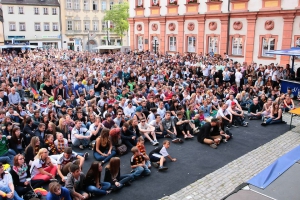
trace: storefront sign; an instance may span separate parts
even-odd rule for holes
[[[60,38],[60,35],[56,36],[42,36],[43,39],[55,39]]]

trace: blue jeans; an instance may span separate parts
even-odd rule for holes
[[[102,185],[101,189],[100,189],[93,185],[90,185],[86,187],[86,192],[95,194],[96,195],[104,195],[108,194],[106,192],[109,188],[110,190],[111,184],[108,182],[101,182],[101,187]]]
[[[8,149],[8,151],[2,155],[0,156],[3,157],[9,157],[10,161],[9,163],[12,167],[13,164],[13,161],[16,154],[16,152],[14,150],[10,149]]]
[[[110,159],[116,155],[116,151],[114,151],[112,150],[110,155],[106,156],[103,156],[98,153],[99,152],[94,152],[94,158],[98,161],[103,161],[105,163],[109,161]],[[108,152],[108,150],[107,150],[104,152],[103,153],[107,154]]]
[[[282,119],[275,120],[271,118],[270,118],[266,120],[266,124],[275,124],[282,123]]]
[[[3,199],[10,200],[24,200],[20,197],[19,196],[15,190],[14,192],[14,197],[12,198],[4,198],[1,196],[0,195],[0,200],[5,200]],[[8,187],[0,187],[0,190],[6,193],[10,193],[11,191],[12,190]]]
[[[75,141],[71,143],[76,147],[81,146],[79,145],[84,145],[82,146],[87,147],[89,145],[90,139],[79,139],[75,138],[74,140]],[[85,136],[88,136],[90,133],[88,130],[85,134]]]
[[[151,174],[151,172],[148,168],[146,164],[144,167],[139,166],[132,170],[135,171],[131,174],[135,177],[143,176],[147,176]]]
[[[11,115],[10,117],[12,121],[17,122],[15,123],[20,123],[20,118],[17,116],[15,116]]]
[[[13,160],[9,158],[11,157],[5,156],[0,156],[0,162],[2,163],[6,163],[11,165],[9,166],[13,166]]]
[[[134,176],[131,174],[128,174],[124,175],[120,175],[120,177],[118,181],[120,184],[120,186],[118,187],[114,186],[116,185],[111,185],[111,187],[113,190],[117,190],[122,188],[124,185],[124,184],[130,182],[128,181],[132,181],[134,180]]]

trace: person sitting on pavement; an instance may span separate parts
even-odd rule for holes
[[[147,176],[151,174],[151,172],[148,168],[148,167],[145,162],[144,156],[140,153],[138,148],[136,147],[132,147],[131,152],[134,154],[131,157],[130,161],[132,170],[131,174],[136,178],[142,176]]]
[[[2,163],[0,163],[0,199],[5,198],[8,200],[22,200],[24,199],[20,197],[16,191],[14,186],[13,181],[11,174],[6,171],[4,171],[4,168]]]
[[[263,108],[262,117],[264,122],[265,117],[266,119],[270,117],[271,113],[272,105],[272,99],[270,98],[268,98],[266,103],[264,103]]]
[[[254,97],[256,98],[253,98],[253,102],[252,103],[249,107],[248,112],[248,116],[249,120],[258,120],[262,118],[262,109],[259,104],[258,97]]]
[[[85,182],[86,178],[85,174],[81,171],[81,167],[79,165],[75,164],[71,164],[70,167],[70,172],[68,173],[66,181],[65,186],[69,191],[73,200],[80,200],[87,199],[91,196],[85,191]]]
[[[83,157],[73,152],[71,147],[68,147],[64,149],[64,153],[60,154],[60,156],[57,160],[57,173],[60,177],[62,182],[65,182],[65,177],[70,171],[70,166],[72,163],[76,163],[77,164],[82,168],[84,163],[84,157],[87,157],[85,156]]]
[[[164,166],[164,162],[166,161],[165,157],[167,157],[173,162],[174,162],[178,159],[174,158],[172,158],[167,151],[167,150],[170,146],[170,141],[166,140],[164,140],[162,146],[156,148],[149,153],[150,162],[151,161],[153,166],[159,169],[159,171],[164,171],[168,169],[169,168]]]
[[[73,146],[78,147],[82,150],[85,148],[87,148],[89,144],[91,135],[90,136],[90,132],[85,128],[81,126],[82,124],[82,122],[78,120],[77,120],[73,129],[72,128],[71,138]]]
[[[248,123],[246,122],[245,121],[244,113],[243,110],[238,108],[236,103],[233,101],[232,101],[230,106],[227,110],[232,114],[233,118],[233,124],[236,126],[241,125],[239,126],[244,126],[244,127],[248,126]]]
[[[46,200],[72,200],[70,194],[69,190],[67,188],[63,187],[57,182],[51,182],[49,185],[49,192],[47,193]]]
[[[177,133],[181,133],[184,137],[185,139],[190,138],[192,138],[195,137],[190,134],[191,130],[192,131],[190,126],[189,124],[190,120],[187,120],[183,118],[183,113],[181,111],[177,111],[176,116],[174,119],[175,127],[176,127],[176,131]]]
[[[139,138],[138,136],[137,143],[136,147],[140,150],[138,151],[144,156],[145,162],[149,169],[150,167],[151,169],[151,164],[149,156],[146,152],[146,149],[144,143],[144,139],[141,135]]]
[[[139,131],[144,137],[148,139],[153,146],[157,145],[160,143],[157,140],[155,132],[155,127],[152,127],[154,126],[148,124],[147,122],[146,124],[146,118],[142,118],[139,124],[138,125]],[[151,135],[153,138],[153,139],[149,136]]]
[[[165,137],[171,137],[173,143],[183,143],[183,140],[177,137],[176,125],[175,125],[174,121],[171,116],[171,112],[169,111],[168,110],[165,114],[165,118],[162,120],[163,130]]]
[[[283,123],[282,118],[282,111],[283,113],[282,109],[280,109],[278,104],[276,103],[278,102],[273,102],[273,105],[272,106],[270,118],[267,119],[260,125],[264,126],[271,125],[269,124],[274,124]]]
[[[210,121],[212,122],[208,122],[205,124],[200,128],[200,132],[198,133],[197,138],[198,142],[205,144],[207,144],[211,147],[215,149],[217,148],[217,145],[219,145],[221,141],[222,137],[220,134],[219,128],[218,119],[214,118]]]
[[[233,123],[232,125],[233,120],[233,117],[231,113],[229,112],[227,104],[221,102],[220,105],[220,107],[217,113],[216,117],[221,120],[222,124],[222,129],[224,130],[225,128],[230,129],[231,127],[232,126],[236,127]]]
[[[137,142],[135,133],[130,130],[129,129],[129,124],[126,122],[125,122],[122,127],[121,130],[121,135],[122,143],[123,143],[128,147],[126,148],[130,149],[134,146],[135,146]]]

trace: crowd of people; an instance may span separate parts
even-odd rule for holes
[[[222,55],[184,54],[164,55],[154,54],[150,52],[102,54],[51,49],[21,52],[11,51],[2,51],[0,58],[0,118],[2,130],[0,134],[0,199],[4,198],[18,200],[26,197],[32,190],[50,182],[47,199],[86,199],[94,195],[105,195],[129,185],[138,177],[150,175],[152,166],[163,172],[168,169],[164,164],[167,158],[174,162],[176,158],[171,157],[167,151],[171,143],[183,143],[196,137],[197,141],[216,149],[220,143],[225,143],[233,136],[229,129],[233,127],[248,127],[248,120],[262,120],[261,126],[282,123],[282,113],[295,108],[293,99],[300,98],[293,95],[290,88],[286,94],[280,93],[280,80],[300,77],[299,73],[295,74],[288,64],[284,67],[271,63],[265,66],[257,63],[238,63],[229,58],[227,54]],[[130,160],[132,171],[124,174],[120,172],[120,156],[128,152],[133,152]],[[93,156],[95,160],[86,174],[81,171],[86,159]],[[157,147],[151,151],[145,149],[145,141]],[[103,167],[105,173],[103,182],[100,180]],[[93,155],[89,156],[85,149],[92,149]],[[75,147],[79,152],[74,151]]]

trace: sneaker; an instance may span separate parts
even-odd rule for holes
[[[158,144],[153,141],[150,141],[153,146],[157,145]]]
[[[151,165],[156,168],[160,167],[159,166],[157,162],[152,162]]]
[[[244,123],[243,126],[246,127],[248,126],[248,123]]]
[[[232,127],[238,128],[238,126],[233,124]]]
[[[83,145],[79,145],[79,147],[82,151],[84,149]]]
[[[263,126],[265,126],[268,125],[264,122],[260,124]]]
[[[178,143],[179,142],[179,138],[175,138],[177,139],[173,139],[172,142],[174,143]]]
[[[153,141],[158,144],[160,143],[156,140]]]
[[[170,134],[167,134],[163,137],[167,138],[171,138]]]
[[[85,160],[87,160],[88,156],[89,158],[89,153],[87,151],[84,155]]]
[[[162,166],[160,166],[158,170],[160,171],[164,171],[168,170],[168,167]]]
[[[183,143],[184,141],[181,139],[179,139],[179,143]]]
[[[225,139],[221,140],[225,143],[227,143],[227,140]]]
[[[250,120],[252,120],[252,117],[247,118]]]
[[[215,149],[217,148],[217,145],[213,143],[214,144],[212,144],[209,146]]]

